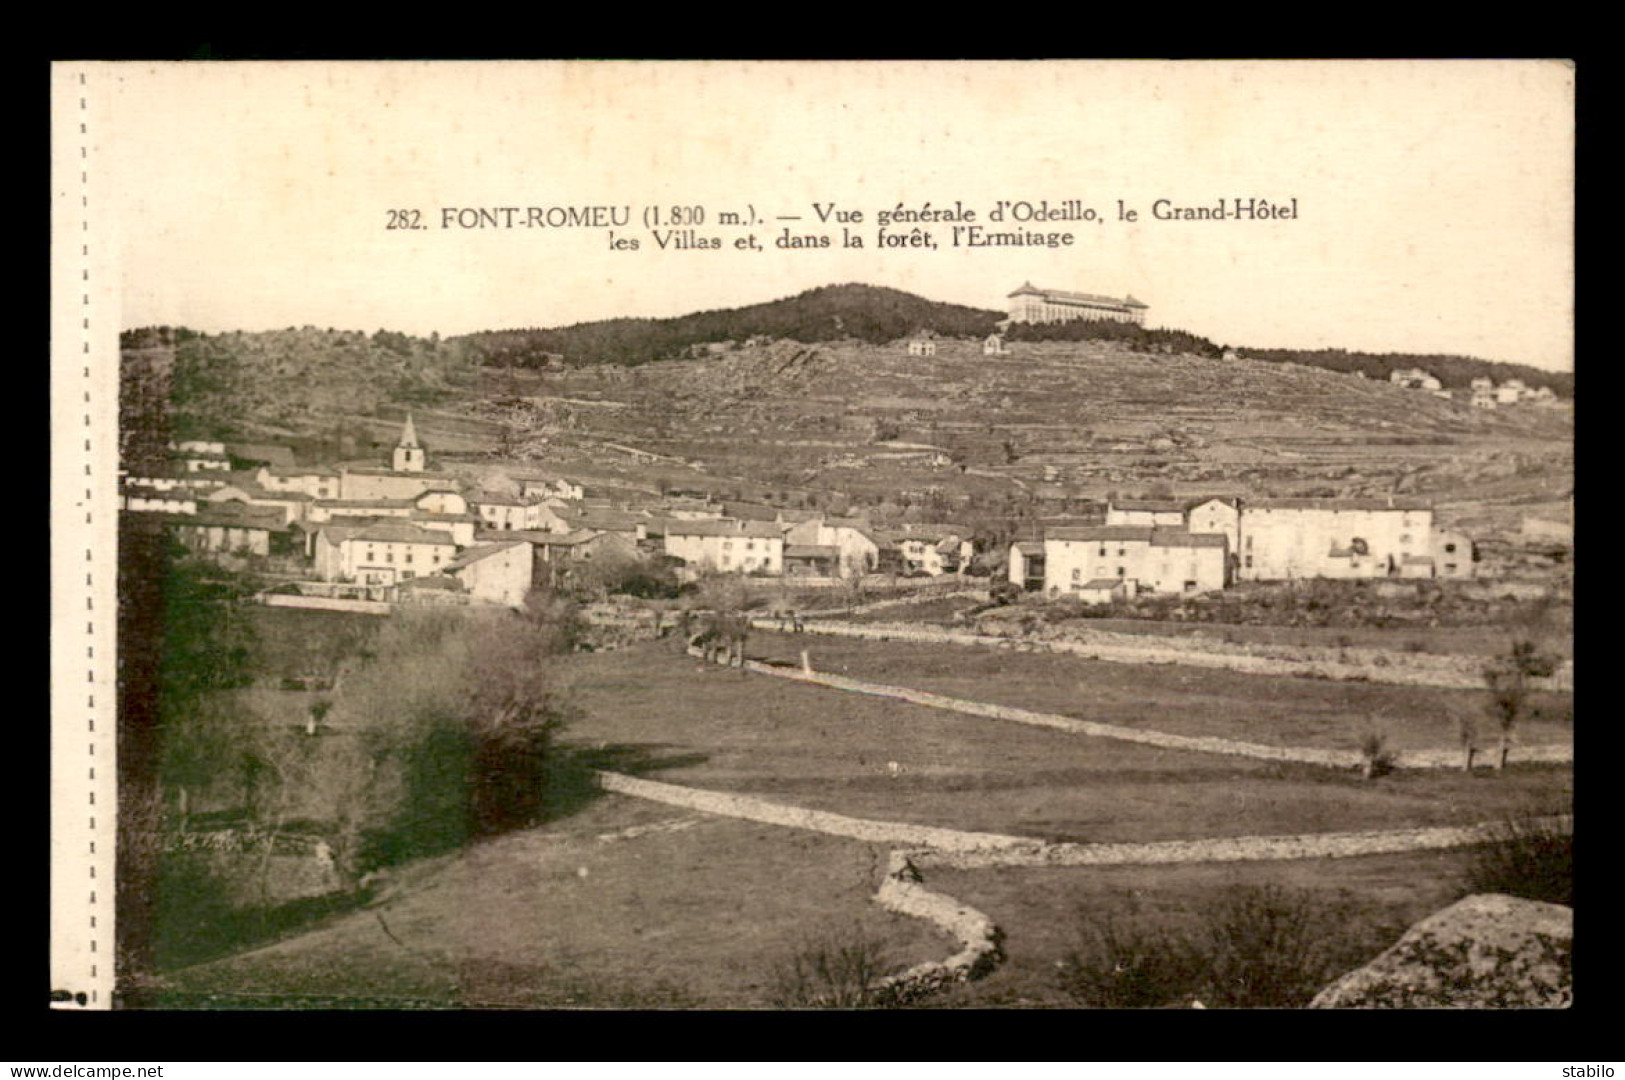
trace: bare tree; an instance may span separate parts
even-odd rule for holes
[[[1507,654],[1495,658],[1484,670],[1484,678],[1492,696],[1486,710],[1500,732],[1496,771],[1505,769],[1518,723],[1528,714],[1532,680],[1551,676],[1557,667],[1555,658],[1540,653],[1534,641],[1525,637],[1514,641]]]

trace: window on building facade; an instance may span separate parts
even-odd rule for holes
[[[1074,568],[1071,572],[1072,579],[1075,581],[1081,580],[1081,568]]]
[[[1443,546],[1446,553],[1455,553],[1456,549],[1456,545],[1453,543],[1448,543]]]

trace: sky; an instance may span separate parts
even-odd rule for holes
[[[1558,62],[1044,62],[105,64],[86,69],[94,236],[116,248],[121,326],[183,325],[208,332],[302,326],[449,334],[627,316],[665,316],[771,300],[823,285],[857,281],[996,310],[1021,283],[1141,299],[1150,325],[1179,328],[1231,345],[1463,354],[1572,371],[1574,70]],[[953,247],[951,222],[924,222],[937,247],[878,248],[877,210],[969,207],[984,230],[1068,232],[1072,246]],[[642,219],[648,207],[704,212],[695,235],[718,238],[722,249],[660,250]],[[1297,206],[1288,220],[1156,221],[1153,206],[1232,206],[1238,198]],[[536,228],[442,228],[445,210],[538,207]],[[1099,221],[992,223],[986,213],[999,202],[1088,207]],[[548,226],[547,214],[566,208],[630,207],[628,228]],[[814,204],[862,212],[860,249],[841,247],[841,225],[819,223]],[[831,236],[832,248],[782,250],[772,244],[784,231]],[[415,211],[420,229],[390,229],[391,211]],[[718,224],[722,212],[757,215],[757,228]],[[612,249],[612,240],[638,239],[638,251]],[[753,232],[762,250],[733,246]]]

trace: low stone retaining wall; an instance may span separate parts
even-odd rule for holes
[[[391,613],[392,605],[386,602],[339,598],[270,593],[263,593],[259,598],[267,606],[386,615]]]
[[[910,852],[894,851],[889,858],[886,875],[875,898],[881,907],[896,914],[922,919],[940,928],[963,947],[944,961],[923,963],[883,980],[878,991],[883,1000],[902,1005],[957,983],[970,981],[988,975],[1003,959],[1001,931],[985,914],[946,895],[926,889]]]
[[[602,770],[595,775],[605,790],[704,812],[873,842],[904,842],[912,847],[893,851],[875,899],[885,910],[931,922],[959,944],[960,950],[943,961],[923,963],[882,981],[876,990],[882,998],[901,1005],[952,984],[981,978],[1003,961],[1002,932],[984,913],[923,886],[922,868],[1068,867],[1335,858],[1470,846],[1497,838],[1501,826],[1483,825],[1286,836],[1258,836],[1112,844],[1052,843],[1036,839],[856,818],[770,802],[758,798],[638,779]],[[1546,819],[1572,828],[1571,816]]]
[[[1326,650],[1308,646],[1234,645],[1201,639],[1160,638],[1149,642],[1145,636],[1094,630],[1064,631],[1070,637],[1003,636],[912,625],[858,624],[822,619],[806,623],[808,633],[930,644],[972,645],[1071,654],[1104,661],[1144,664],[1173,664],[1234,670],[1246,673],[1311,677],[1461,689],[1485,689],[1482,670],[1485,658],[1390,652],[1367,649]],[[1537,688],[1564,691],[1573,690],[1573,661],[1565,660],[1551,679],[1535,680]],[[752,625],[764,631],[775,627],[768,620],[754,620]]]
[[[779,804],[748,796],[692,788],[640,779],[612,772],[598,772],[598,778],[602,789],[724,816],[813,831],[872,843],[895,844],[966,852],[1031,844],[1031,840],[998,834],[966,832],[904,823],[855,818],[835,813]]]
[[[1337,768],[1360,768],[1364,759],[1358,751],[1301,747],[1282,747],[1214,737],[1188,736],[1085,720],[1013,707],[960,699],[916,689],[868,682],[844,676],[746,661],[746,669],[776,677],[905,701],[912,704],[1073,733],[1174,749]],[[1392,765],[1397,768],[1422,769],[1459,767],[1461,755],[1457,748],[1398,752]],[[1536,746],[1515,748],[1509,760],[1521,762],[1563,763],[1573,761],[1572,746]]]

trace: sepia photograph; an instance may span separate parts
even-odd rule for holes
[[[51,999],[58,1010],[1478,1010],[1570,1008],[1572,980],[1575,65],[1565,61],[581,61],[60,62],[52,65]]]

